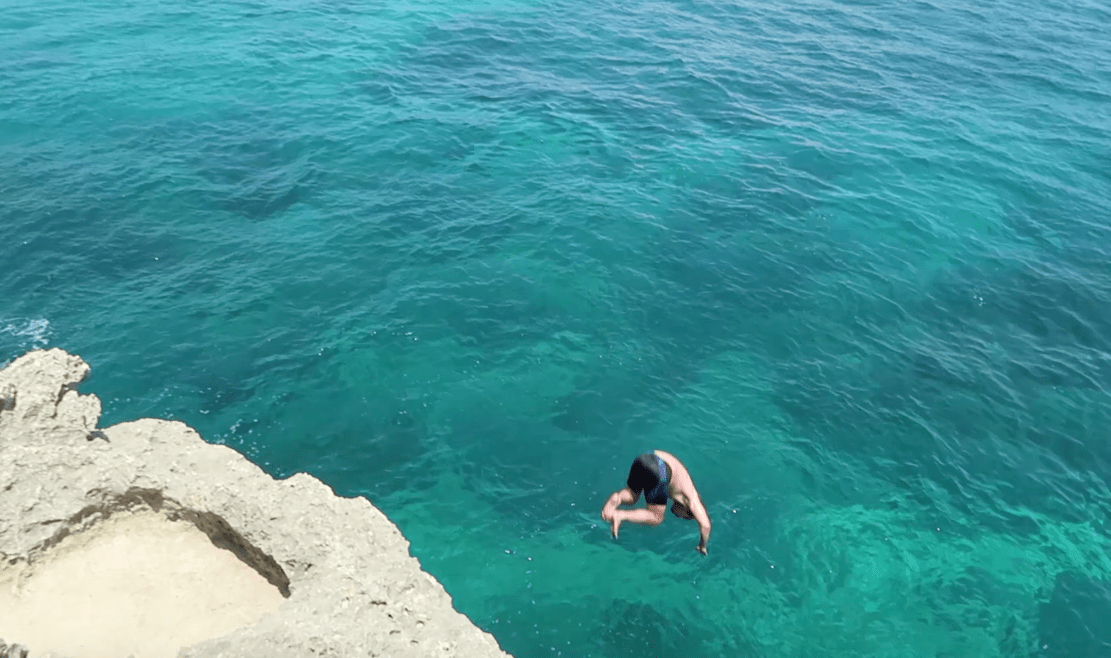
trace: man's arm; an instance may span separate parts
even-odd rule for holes
[[[698,549],[702,554],[707,554],[707,545],[711,531],[711,522],[707,512],[701,501],[700,497],[696,495],[691,500],[690,510],[692,514],[699,525],[700,529],[700,541]]]

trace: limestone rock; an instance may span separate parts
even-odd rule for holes
[[[7,644],[0,638],[0,658],[28,658],[29,653],[26,647],[19,644]]]
[[[146,508],[194,524],[218,545],[229,548],[288,597],[275,612],[230,634],[181,649],[179,658],[316,656],[461,657],[506,657],[495,640],[455,610],[441,585],[421,569],[398,529],[365,498],[338,498],[327,485],[303,473],[278,482],[231,448],[208,443],[184,423],[145,419],[97,429],[101,403],[94,395],[81,395],[73,388],[88,375],[89,366],[80,358],[56,349],[25,354],[0,372],[0,519],[0,564],[28,564],[71,533],[78,532],[124,509]]]

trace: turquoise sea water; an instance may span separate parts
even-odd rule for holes
[[[105,425],[144,416],[179,418],[281,477],[307,470],[345,496],[366,495],[401,527],[423,565],[447,587],[458,608],[518,657],[1111,657],[1111,7],[1104,0],[728,2],[724,0],[379,2],[279,0],[212,2],[0,0],[0,363],[36,346],[63,346],[94,366],[84,390],[102,397]],[[696,527],[671,517],[656,530],[627,525],[615,543],[597,513],[640,450],[665,448],[686,461],[715,521],[708,558],[696,554]]]

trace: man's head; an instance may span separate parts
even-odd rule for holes
[[[689,520],[693,520],[694,517],[690,509],[685,505],[675,500],[671,508],[673,514],[682,519]]]

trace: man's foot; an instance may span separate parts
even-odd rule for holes
[[[615,516],[612,521],[611,533],[613,538],[617,540],[619,533],[619,528],[621,523],[621,519]]]

